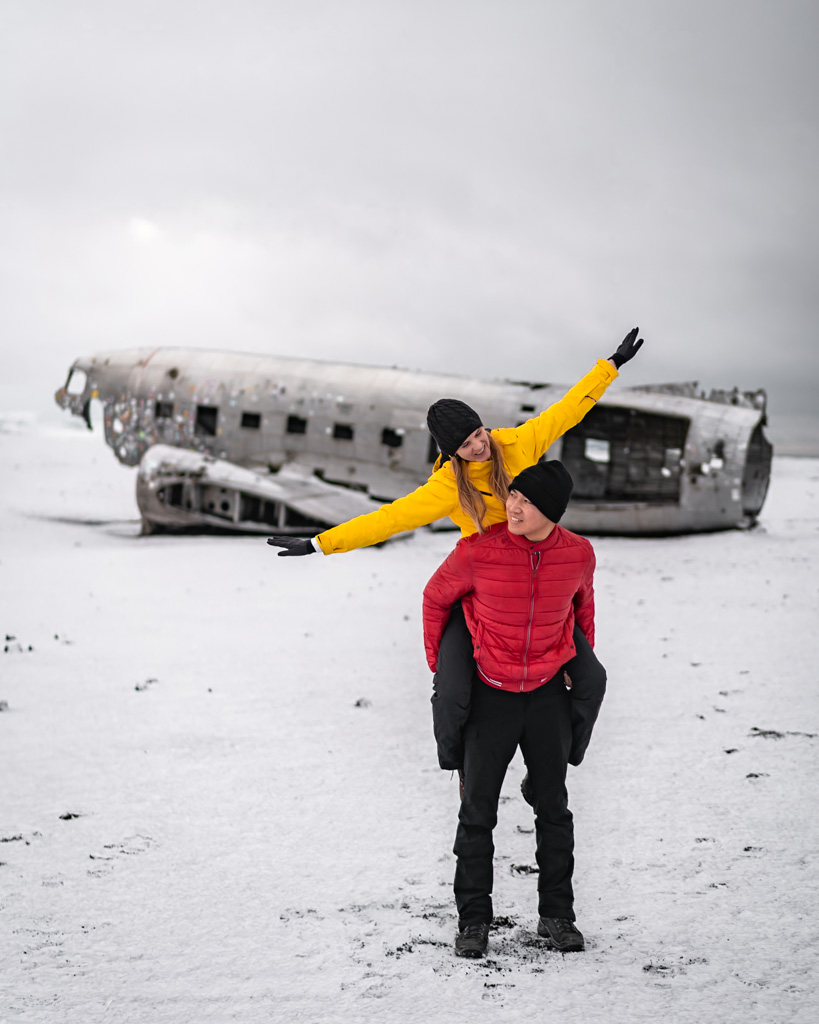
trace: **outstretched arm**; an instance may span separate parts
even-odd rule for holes
[[[497,435],[508,434],[509,440],[519,445],[524,465],[533,464],[539,460],[556,440],[573,427],[577,425],[594,406],[618,374],[618,367],[632,358],[643,344],[642,339],[636,340],[639,329],[635,327],[625,338],[613,355],[608,359],[600,359],[594,368],[569,390],[564,397],[540,414],[516,428],[498,431]]]
[[[364,515],[355,518],[321,533],[312,540],[294,542],[292,538],[277,536],[269,538],[268,543],[287,549],[279,552],[280,556],[308,554],[317,549],[329,555],[379,543],[398,533],[414,529],[450,515],[457,507],[457,491],[454,479],[448,467],[437,470],[431,475],[427,482],[409,494]]]

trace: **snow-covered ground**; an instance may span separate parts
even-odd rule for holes
[[[0,1022],[356,1022],[565,1021],[592,1024],[643,1021],[813,1024],[819,1011],[819,827],[817,820],[819,732],[819,461],[778,458],[761,524],[756,530],[669,539],[597,539],[598,653],[609,670],[609,691],[589,756],[569,777],[577,840],[576,909],[588,952],[564,956],[545,950],[537,938],[532,812],[518,794],[522,762],[509,769],[496,836],[496,923],[487,960],[463,961],[452,956],[455,917],[451,894],[458,783],[436,767],[420,621],[420,591],[457,536],[422,532],[379,548],[326,558],[280,559],[260,538],[138,537],[133,473],[119,466],[98,435],[21,418],[0,432],[0,596],[5,649],[0,660],[0,912]]]

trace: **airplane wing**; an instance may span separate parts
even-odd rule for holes
[[[166,528],[175,529],[210,527],[234,532],[267,534],[272,533],[310,535],[374,510],[379,504],[363,493],[325,482],[297,466],[285,466],[275,473],[262,473],[193,451],[165,445],[155,445],[148,450],[140,462],[136,487],[137,501],[143,521],[143,532],[150,533]]]

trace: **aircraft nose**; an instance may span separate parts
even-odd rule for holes
[[[54,395],[55,402],[61,409],[69,411],[73,415],[80,416],[90,425],[87,406],[91,393],[89,389],[89,382],[86,370],[74,364],[69,371],[68,377],[64,385],[57,390]]]

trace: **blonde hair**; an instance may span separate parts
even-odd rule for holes
[[[454,454],[450,462],[457,487],[458,502],[461,508],[473,521],[479,533],[485,533],[487,528],[484,524],[486,505],[483,495],[472,482],[461,458]],[[511,479],[504,462],[501,446],[488,431],[487,434],[490,450],[491,471],[489,485],[492,492],[504,505],[508,496]]]

